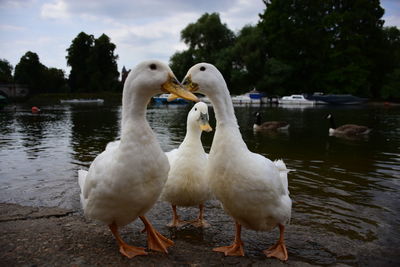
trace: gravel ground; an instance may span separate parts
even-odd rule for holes
[[[167,204],[158,202],[147,216],[158,231],[175,242],[174,246],[169,248],[169,255],[158,252],[151,252],[146,256],[140,256],[130,259],[122,256],[119,252],[115,241],[107,227],[99,223],[84,218],[82,212],[52,207],[29,207],[6,203],[0,204],[0,266],[92,266],[96,265],[107,266],[219,266],[228,265],[251,266],[313,266],[317,265],[354,266],[400,266],[400,253],[398,246],[389,251],[367,244],[357,244],[352,241],[336,237],[326,233],[311,231],[303,226],[293,223],[287,227],[286,240],[289,253],[289,260],[284,263],[276,259],[270,259],[265,257],[262,250],[274,244],[278,237],[278,231],[259,233],[249,230],[243,230],[242,237],[245,244],[246,257],[224,257],[222,253],[212,252],[213,247],[230,244],[233,239],[234,227],[232,219],[226,216],[216,200],[206,204],[206,219],[211,224],[210,228],[202,230],[189,225],[178,229],[170,229],[165,226],[171,218],[171,210]],[[146,234],[139,231],[143,228],[142,221],[138,220],[120,230],[124,240],[129,244],[137,246],[146,247]],[[193,208],[179,208],[179,212],[185,220],[196,217],[197,209]]]

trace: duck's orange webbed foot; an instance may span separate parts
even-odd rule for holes
[[[177,218],[174,217],[172,221],[166,225],[168,226],[166,227],[175,228],[179,228],[184,226],[190,223],[186,221],[184,221],[179,219],[179,217]]]
[[[120,250],[119,248],[120,253],[129,258],[132,258],[136,256],[143,255],[148,255],[144,248],[138,247],[130,246],[126,244],[120,244]]]
[[[268,257],[274,257],[279,259],[280,260],[285,261],[288,259],[288,255],[286,247],[284,243],[282,243],[278,242],[278,243],[274,245],[266,250],[263,251],[264,254]]]
[[[131,246],[125,243],[120,236],[118,230],[118,226],[114,223],[113,223],[109,225],[109,227],[115,238],[119,246],[119,250],[121,254],[129,258],[132,258],[136,256],[142,255],[146,255],[149,253],[145,252],[145,248]]]
[[[224,253],[226,257],[227,256],[244,256],[244,248],[243,243],[241,239],[241,225],[237,222],[235,222],[236,227],[235,238],[233,244],[229,246],[214,248],[213,251],[220,252]]]
[[[288,253],[285,245],[284,238],[284,232],[285,228],[284,225],[280,224],[279,223],[280,235],[279,239],[277,243],[266,250],[263,251],[264,254],[268,257],[274,257],[278,259],[283,261],[287,261],[288,259]]]
[[[180,220],[179,214],[178,216],[177,211],[176,205],[172,204],[173,217],[171,222],[167,224],[167,227],[173,227],[177,228],[182,227],[190,223],[186,221]]]
[[[175,243],[162,235],[157,231],[154,228],[147,219],[146,217],[142,216],[140,216],[140,218],[143,222],[145,225],[145,230],[147,233],[148,245],[149,249],[162,252],[168,254],[167,248],[173,245]]]
[[[238,243],[236,243],[236,242],[229,246],[225,246],[212,249],[214,250],[212,251],[220,252],[224,253],[225,256],[244,256],[244,249],[243,244],[242,242]]]
[[[210,227],[210,224],[206,221],[203,219],[196,219],[192,221],[190,221],[190,224],[197,228],[206,228]]]
[[[204,219],[204,206],[205,205],[201,204],[199,206],[199,214],[198,218],[192,221],[189,223],[195,227],[200,228],[206,228],[210,227],[210,224],[206,221]]]

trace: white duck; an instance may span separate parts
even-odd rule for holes
[[[170,170],[168,175],[168,179],[162,192],[161,199],[172,204],[173,216],[172,222],[167,226],[174,227],[183,226],[186,222],[180,220],[176,210],[176,206],[199,206],[199,215],[197,219],[191,222],[195,227],[205,227],[209,224],[203,219],[204,207],[204,202],[211,198],[210,192],[209,183],[205,174],[205,170],[208,156],[205,152],[202,145],[201,138],[202,131],[211,131],[212,129],[209,124],[208,105],[202,102],[195,104],[188,114],[187,121],[187,130],[185,138],[178,148],[166,153],[170,164]]]
[[[108,225],[116,240],[122,254],[130,258],[139,255],[146,255],[144,248],[129,246],[120,237],[118,228],[132,222],[138,217],[143,221],[148,238],[148,248],[167,253],[167,247],[173,245],[172,241],[164,237],[155,230],[144,215],[156,202],[168,177],[169,163],[145,117],[147,105],[153,95],[166,91],[174,93],[190,100],[198,100],[195,96],[183,89],[168,66],[161,62],[153,60],[140,63],[131,71],[124,85],[122,104],[121,140],[107,147],[105,151],[98,155],[91,165],[88,172],[80,170],[78,175],[81,192],[81,202],[86,216],[103,222]]]
[[[261,155],[250,152],[242,138],[237,122],[229,92],[223,77],[215,66],[205,63],[199,63],[190,68],[182,84],[194,92],[206,94],[212,102],[217,122],[215,134],[209,156],[208,165],[206,172],[210,182],[211,190],[221,202],[226,212],[236,220],[236,233],[234,243],[230,246],[215,248],[214,251],[222,252],[226,255],[244,255],[243,244],[241,237],[241,226],[259,231],[267,231],[279,225],[280,237],[277,243],[268,249],[263,251],[267,257],[275,257],[286,261],[288,257],[284,239],[284,224],[290,221],[292,201],[289,196],[287,176],[288,170],[282,160],[273,162]]]

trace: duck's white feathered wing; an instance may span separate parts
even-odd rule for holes
[[[80,198],[81,204],[83,209],[85,209],[87,201],[85,199],[83,195],[85,182],[86,182],[86,178],[88,173],[88,171],[82,170],[78,170],[78,181],[80,188],[81,192],[80,194]]]
[[[110,168],[105,167],[110,165],[110,161],[112,161],[114,153],[117,149],[121,141],[114,141],[108,143],[105,150],[97,156],[91,165],[89,171],[82,170],[78,170],[78,181],[81,191],[80,195],[80,199],[83,210],[85,210],[87,205],[88,199],[89,194],[92,188],[96,187],[97,180],[92,177],[101,177],[102,173],[106,173]],[[88,174],[91,172],[91,175]]]
[[[287,175],[288,171],[283,161],[279,161],[273,162],[261,155],[247,151],[243,151],[240,153],[233,153],[231,159],[220,161],[211,159],[209,162],[208,175],[220,178],[216,179],[210,179],[212,189],[217,197],[223,204],[225,210],[240,223],[245,227],[256,230],[270,230],[279,223],[285,223],[289,221],[291,216],[291,207],[292,203],[289,197]]]

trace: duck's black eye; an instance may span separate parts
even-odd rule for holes
[[[157,68],[156,63],[155,65],[154,63],[150,65],[150,69],[152,70],[156,70]]]
[[[195,111],[197,111],[197,108],[195,108]]]
[[[207,69],[203,66],[201,66],[200,69],[200,71],[205,71]]]

